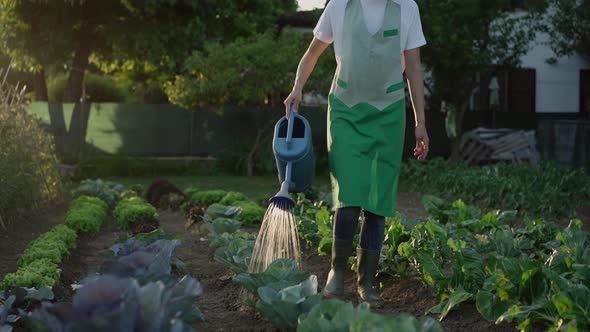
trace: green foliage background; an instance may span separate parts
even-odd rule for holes
[[[54,144],[50,135],[43,130],[39,121],[25,110],[23,102],[18,101],[22,96],[16,88],[0,82],[0,205],[0,220],[12,218],[21,210],[42,202],[55,198],[60,188],[60,182]]]

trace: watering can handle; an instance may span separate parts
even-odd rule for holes
[[[287,131],[286,142],[287,148],[290,148],[291,146],[292,135],[293,135],[294,117],[293,104],[290,105],[290,110],[289,114]]]

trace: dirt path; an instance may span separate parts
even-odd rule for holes
[[[242,301],[240,297],[240,286],[227,278],[229,271],[213,259],[214,251],[207,241],[201,241],[199,236],[193,235],[187,232],[184,226],[184,218],[180,213],[159,210],[160,223],[165,232],[171,234],[183,234],[185,238],[181,245],[176,252],[178,257],[187,264],[188,274],[194,277],[202,284],[204,292],[198,301],[198,306],[203,313],[207,321],[196,325],[197,330],[202,331],[275,331],[272,324],[256,317],[254,311],[243,308]]]
[[[60,265],[61,272],[59,282],[53,288],[57,302],[70,302],[74,294],[71,285],[83,279],[92,271],[96,270],[104,260],[105,255],[113,244],[114,244],[120,233],[119,229],[113,218],[109,218],[103,226],[98,234],[93,236],[79,236],[77,242],[77,247],[64,259]]]
[[[52,203],[42,208],[32,211],[28,214],[10,222],[7,226],[6,230],[0,228],[0,280],[2,280],[6,274],[16,271],[18,267],[17,262],[19,257],[31,241],[35,239],[40,235],[48,231],[54,226],[63,222],[68,206],[68,201],[61,200]]]

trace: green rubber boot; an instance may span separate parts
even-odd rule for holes
[[[373,284],[377,270],[380,256],[380,251],[374,250],[366,250],[361,248],[357,248],[358,278],[358,294],[362,300],[372,305],[378,304],[382,300],[374,288]]]
[[[322,294],[326,297],[332,297],[342,295],[344,291],[344,275],[348,265],[348,259],[351,255],[352,251],[352,240],[344,240],[334,239],[332,246],[332,252],[331,269],[328,275],[327,281]]]

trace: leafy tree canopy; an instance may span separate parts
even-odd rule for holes
[[[444,100],[458,104],[465,102],[471,93],[471,89],[477,74],[489,70],[491,65],[506,66],[518,66],[521,58],[529,49],[538,29],[537,22],[544,3],[542,0],[522,1],[498,0],[493,1],[483,0],[466,1],[462,0],[417,0],[420,10],[424,32],[428,40],[428,46],[422,49],[422,60],[431,72],[433,80],[430,90],[436,100]],[[518,11],[519,7],[525,7],[528,11]]]
[[[90,59],[104,71],[111,72],[128,70],[150,74],[157,70],[162,75],[175,72],[194,49],[201,49],[207,40],[225,41],[267,30],[276,20],[279,15],[296,8],[295,0],[121,0],[90,1],[86,0],[0,0],[0,44],[4,52],[12,58],[14,66],[26,71],[37,71],[46,68],[67,66],[69,70],[84,71]],[[70,84],[82,83],[80,79],[74,80]]]
[[[585,57],[590,59],[590,0],[547,0],[551,6],[548,12],[550,23],[547,27],[547,31],[551,37],[550,42],[557,56],[564,56],[571,55],[576,52]]]
[[[167,85],[166,91],[172,102],[188,109],[200,106],[242,105],[257,106],[269,105],[277,107],[292,88],[298,64],[311,40],[311,35],[285,30],[278,39],[270,33],[264,33],[245,38],[239,38],[227,44],[213,43],[207,45],[204,51],[197,51],[187,59],[184,72]],[[306,92],[314,91],[327,92],[336,65],[334,58],[326,54],[320,58],[312,75],[306,86]]]

